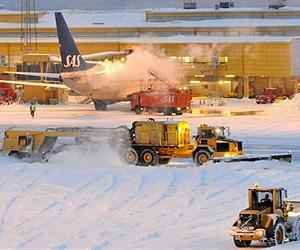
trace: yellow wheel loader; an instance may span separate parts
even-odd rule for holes
[[[238,218],[234,223],[232,228],[229,233],[233,238],[234,244],[238,247],[249,247],[252,241],[256,241],[265,242],[267,246],[272,246],[280,244],[287,240],[290,241],[296,241],[300,240],[300,201],[289,201],[285,200],[287,197],[287,191],[283,188],[268,188],[260,187],[257,183],[253,187],[248,189],[248,208],[241,211]]]

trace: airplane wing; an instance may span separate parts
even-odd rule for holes
[[[134,50],[126,50],[122,51],[107,51],[103,52],[95,53],[90,54],[82,55],[82,57],[84,60],[95,59],[103,57],[113,56],[122,55],[128,55],[134,52],[132,51]],[[50,56],[50,61],[53,62],[61,62],[61,58],[56,56]]]
[[[16,72],[10,71],[6,71],[3,73],[18,75],[31,76],[42,77],[49,78],[53,78],[60,79],[60,74],[56,73],[46,73],[30,72]]]
[[[21,85],[36,86],[49,88],[53,88],[64,89],[69,90],[70,88],[65,85],[61,84],[47,83],[36,82],[24,81],[18,81],[4,80],[0,80],[0,83],[5,83],[15,85]]]
[[[82,55],[82,58],[86,60],[90,59],[94,59],[98,58],[111,56],[124,55],[128,55],[132,53],[134,51],[132,50],[126,50],[122,51],[108,51],[96,53],[90,54]]]

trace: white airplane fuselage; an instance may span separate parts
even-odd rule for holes
[[[119,82],[108,81],[105,77],[105,73],[101,72],[101,66],[96,65],[90,69],[84,71],[62,72],[61,77],[64,84],[79,94],[90,97],[91,99],[103,101],[108,101],[109,103],[113,103],[119,100],[125,100],[129,94],[131,94],[140,90],[140,83],[136,81],[131,81],[129,82],[125,81],[121,83]]]

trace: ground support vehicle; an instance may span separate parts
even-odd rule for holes
[[[191,106],[192,96],[189,90],[185,88],[176,89],[174,88],[170,88],[160,91],[156,90],[142,91],[134,93],[129,96],[131,106],[131,110],[135,112],[136,114],[140,114],[144,111],[153,112],[161,112],[165,115],[172,115],[173,113],[177,115],[181,115],[185,112],[191,112]]]
[[[215,157],[225,157],[241,155],[243,154],[242,147],[242,142],[237,141],[225,138],[224,132],[225,128],[223,127],[211,127],[204,125],[200,125],[196,138],[192,143],[190,128],[188,122],[158,121],[151,120],[149,121],[142,121],[134,122],[131,130],[133,135],[130,147],[127,150],[124,157],[127,163],[137,165],[149,165],[166,164],[173,158],[192,158],[197,165],[199,166],[212,159]]]
[[[241,141],[230,139],[226,137],[226,132],[229,128],[221,126],[208,126],[202,123],[198,128],[197,134],[192,142],[190,129],[188,123],[184,122],[164,121],[158,121],[150,120],[148,121],[142,121],[134,122],[131,129],[132,135],[131,143],[123,156],[128,164],[141,165],[148,165],[167,164],[173,158],[192,158],[197,165],[200,166],[208,161],[212,160],[214,162],[225,161],[227,162],[242,161],[270,160],[274,159],[287,161],[291,161],[291,154],[282,154],[258,156],[249,156],[243,155],[243,149]]]
[[[42,130],[29,130],[14,128],[9,129],[5,132],[2,150],[2,154],[15,156],[19,158],[29,158],[33,161],[42,161],[48,158],[59,136],[60,137],[73,137],[77,139],[93,137],[107,137],[111,140],[117,140],[120,146],[118,150],[122,159],[130,164],[141,165],[148,165],[167,164],[173,158],[193,158],[198,165],[201,165],[215,156],[218,157],[242,155],[242,143],[224,137],[224,127],[210,127],[203,125],[199,126],[198,134],[195,140],[191,142],[191,131],[187,122],[164,121],[155,121],[152,119],[147,121],[138,121],[134,122],[131,129],[125,126],[114,128],[94,128],[90,127],[82,128],[50,128]]]
[[[129,129],[125,126],[121,126],[116,128],[103,128],[85,127],[81,128],[75,127],[48,128],[43,130],[33,130],[12,128],[5,131],[2,149],[2,154],[19,158],[28,158],[32,161],[47,161],[52,150],[56,142],[59,137],[73,137],[79,142],[85,139],[95,137],[104,137],[108,139],[111,144],[119,145],[128,144],[128,140],[131,138]]]
[[[257,95],[256,98],[256,103],[259,104],[273,103],[276,99],[279,99],[292,98],[294,91],[293,89],[284,88],[280,87],[276,87],[278,88],[264,88],[263,93],[262,95]]]
[[[233,238],[234,244],[238,247],[249,247],[252,241],[256,241],[265,242],[267,246],[271,246],[283,243],[285,240],[294,241],[300,240],[300,201],[290,201],[286,200],[287,196],[287,191],[283,188],[268,188],[260,187],[257,183],[253,187],[248,189],[248,208],[240,212],[239,217],[235,222],[229,233]]]
[[[78,140],[82,138],[97,137],[107,137],[109,141],[117,150],[121,158],[129,164],[136,165],[148,165],[166,164],[173,158],[192,158],[197,165],[199,166],[211,160],[216,161],[238,161],[253,160],[253,157],[248,157],[243,155],[242,142],[225,137],[225,127],[217,127],[201,124],[198,129],[195,139],[192,139],[189,125],[187,122],[165,121],[155,121],[151,119],[147,121],[135,121],[130,129],[126,126],[121,126],[117,128],[95,128],[91,127],[79,128],[50,128],[43,130],[28,130],[12,128],[5,131],[2,154],[7,155],[12,155],[21,158],[29,158],[33,161],[41,161],[47,159],[56,142],[59,137],[73,137]],[[268,156],[268,159],[277,159],[274,157]],[[290,160],[292,155],[288,155]],[[286,155],[277,155],[283,157]]]
[[[16,94],[14,90],[9,85],[4,83],[0,83],[0,105],[8,105],[13,103],[16,98]]]

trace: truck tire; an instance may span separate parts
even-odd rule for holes
[[[166,115],[172,115],[173,111],[172,113],[172,109],[168,108],[167,108],[163,110],[163,114]]]
[[[290,239],[290,241],[299,241],[300,239],[300,220],[299,218],[295,224],[295,230],[294,228],[295,233],[295,237],[294,239]]]
[[[233,238],[235,246],[238,247],[242,247],[240,248],[245,247],[249,247],[251,244],[251,240],[246,241],[245,239],[245,241],[234,238]]]
[[[269,240],[269,244],[267,243],[268,246],[272,246],[282,244],[284,240],[285,234],[284,225],[279,221],[277,221],[273,227],[271,231],[271,238]]]
[[[138,154],[134,148],[129,148],[125,150],[124,157],[125,162],[129,165],[137,165],[138,163]]]
[[[176,110],[175,113],[177,115],[183,115],[183,112],[180,110]]]
[[[8,155],[11,157],[20,159],[21,157],[20,153],[17,151],[11,151]]]
[[[142,108],[140,106],[136,106],[134,109],[134,112],[137,114],[141,114],[142,112]]]
[[[201,149],[197,151],[194,155],[194,162],[198,165],[196,166],[200,166],[202,165],[208,161],[210,160],[210,158],[209,153],[205,150]]]
[[[159,159],[158,160],[158,156],[157,154],[154,150],[150,148],[147,148],[143,150],[140,155],[141,160],[141,164],[146,166],[155,165],[157,164]]]

